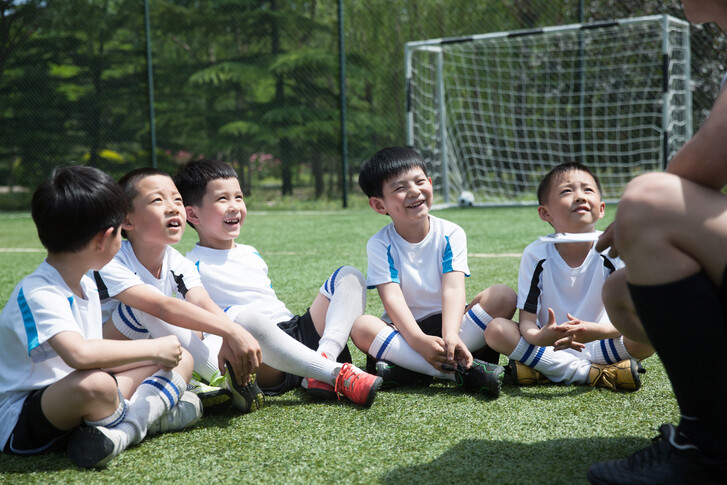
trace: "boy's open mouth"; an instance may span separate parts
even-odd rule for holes
[[[167,225],[167,227],[175,227],[173,228],[181,227],[181,222],[177,220],[171,220]]]
[[[426,202],[424,201],[426,200],[421,200],[407,206],[409,208],[414,208],[418,207]]]
[[[233,219],[225,220],[224,222],[225,224],[234,225],[239,223],[240,219],[236,218],[237,219]]]

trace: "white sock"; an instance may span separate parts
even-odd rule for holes
[[[542,347],[530,345],[522,336],[516,348],[508,357],[540,372],[553,382],[562,382],[566,384],[586,384],[591,365],[590,361],[580,358],[565,350],[555,351],[552,346]]]
[[[96,426],[113,427],[118,425],[125,419],[128,409],[129,402],[124,397],[121,391],[117,388],[119,399],[119,404],[114,412],[107,417],[96,421],[91,421],[84,419],[85,424],[89,426]]]
[[[218,353],[223,340],[218,336],[216,341],[213,335],[208,335],[203,342],[192,330],[172,325],[151,315],[122,304],[113,312],[112,317],[114,324],[119,331],[129,338],[133,339],[144,338],[157,338],[172,335],[177,336],[182,347],[189,351],[194,360],[194,371],[209,382],[215,374],[219,372],[217,361]]]
[[[597,342],[594,346],[595,354],[593,363],[601,364],[614,364],[623,360],[631,359],[632,357],[624,346],[623,340],[623,336],[611,339],[604,339]]]
[[[413,349],[400,334],[399,332],[392,328],[387,326],[377,334],[368,351],[376,360],[385,360],[410,370],[423,374],[443,379],[451,380],[455,379],[454,374],[441,372],[436,369],[420,354]]]
[[[239,324],[254,336],[260,345],[262,353],[262,359],[265,364],[280,371],[303,377],[307,377],[322,381],[333,385],[341,365],[324,357],[318,352],[307,347],[287,334],[267,318],[256,312],[241,309],[234,316],[234,321]]]
[[[466,312],[463,316],[460,328],[460,337],[470,351],[476,351],[486,346],[484,331],[492,318],[479,304],[475,304],[471,309]]]
[[[363,314],[366,302],[366,287],[364,275],[358,270],[349,266],[341,266],[326,281],[319,291],[329,299],[330,303],[326,314],[325,327],[318,346],[318,352],[324,352],[333,360],[337,359],[347,342],[355,319]]]

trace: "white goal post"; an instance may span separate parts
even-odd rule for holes
[[[691,137],[692,126],[691,111],[689,23],[665,14],[590,24],[578,24],[529,30],[410,42],[405,47],[407,87],[407,143],[424,157],[433,179],[437,203],[453,204],[464,190],[473,193],[476,205],[530,204],[536,201],[536,187],[543,175],[554,166],[564,161],[579,161],[590,167],[601,179],[605,199],[617,199],[626,183],[641,172],[663,169],[676,151]]]

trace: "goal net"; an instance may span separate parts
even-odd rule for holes
[[[407,80],[407,144],[420,152],[427,162],[434,183],[437,203],[454,204],[463,191],[472,192],[476,204],[535,203],[537,185],[544,174],[557,164],[574,160],[586,164],[601,178],[604,199],[617,199],[626,183],[639,173],[662,169],[691,135],[691,109],[689,23],[672,17],[661,15],[590,24],[581,24],[406,43],[405,53]]]

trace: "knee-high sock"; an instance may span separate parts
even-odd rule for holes
[[[627,350],[623,342],[623,336],[618,336],[620,337],[609,339],[605,339],[598,341],[595,347],[595,354],[593,360],[594,363],[603,364],[614,364],[623,360],[631,359],[632,357]]]
[[[410,370],[426,375],[449,380],[455,380],[454,374],[441,372],[436,369],[420,354],[413,349],[400,334],[399,332],[392,328],[387,326],[380,331],[376,336],[369,349],[368,353],[377,360],[385,360]]]
[[[366,291],[365,278],[359,270],[349,266],[342,266],[335,271],[326,281],[319,291],[331,301],[327,310],[324,330],[319,342],[318,352],[325,352],[328,357],[333,360],[337,359],[347,342],[355,319],[363,314],[366,302]]]
[[[460,328],[460,337],[470,351],[476,351],[486,346],[484,332],[492,318],[479,304],[475,304],[472,308],[464,313]]]
[[[112,315],[112,320],[115,326],[122,334],[131,339],[146,338],[157,338],[172,335],[177,336],[183,348],[189,351],[194,359],[194,369],[200,376],[209,381],[213,378],[218,371],[217,356],[220,347],[215,350],[211,348],[191,330],[170,324],[153,316],[121,303],[114,311]]]
[[[540,372],[553,382],[562,382],[568,384],[583,384],[588,382],[588,374],[591,367],[591,362],[581,359],[567,351],[554,351],[553,346],[541,347],[529,344],[522,336],[515,350],[510,354],[509,358],[520,362]]]
[[[671,382],[682,416],[678,429],[706,453],[715,454],[727,454],[727,444],[724,440],[724,432],[727,428],[727,374],[720,371],[724,360],[722,349],[727,339],[727,329],[724,312],[717,289],[704,272],[699,273],[669,284],[649,286],[629,285],[631,295],[644,328],[663,364]],[[699,371],[695,371],[695,363],[699,363]]]
[[[261,347],[263,362],[271,367],[284,372],[300,376],[313,378],[333,385],[342,365],[324,357],[319,353],[307,347],[287,334],[267,318],[256,312],[242,310],[234,314],[234,321],[240,325],[253,335]]]
[[[110,428],[117,435],[119,440],[120,450],[139,443],[147,434],[148,426],[170,410],[179,400],[186,387],[186,381],[178,374],[172,371],[165,371],[161,370],[144,380],[135,391],[128,403],[126,416],[114,426],[113,423],[103,422],[107,419],[87,424],[100,425]]]

